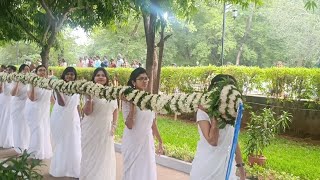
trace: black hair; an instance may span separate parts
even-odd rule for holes
[[[17,68],[16,67],[12,65],[9,65],[6,67],[10,69],[14,71],[12,72],[16,72]]]
[[[105,75],[107,79],[106,84],[103,85],[108,85],[109,83],[109,75],[105,68],[99,67],[95,69],[93,73],[92,80],[94,83],[94,79],[96,75],[97,75],[99,71],[102,71]]]
[[[29,65],[25,64],[24,64],[20,65],[20,66],[18,70],[18,73],[20,73],[26,68],[24,67],[29,67],[30,69]]]
[[[77,78],[77,73],[75,68],[73,67],[69,67],[65,68],[65,69],[62,74],[61,77],[61,79],[65,80],[65,77],[67,73],[72,72],[73,72],[75,76],[75,81]]]
[[[35,73],[37,73],[40,68],[43,67],[47,70],[46,66],[44,65],[38,65],[35,70]]]
[[[1,65],[1,68],[6,69],[6,66],[5,65]]]
[[[130,75],[130,77],[127,83],[127,85],[132,87],[133,89],[134,87],[134,86],[132,82],[132,81],[136,82],[137,77],[142,74],[147,74],[146,70],[144,68],[140,67],[136,68],[135,71],[134,69]]]
[[[208,89],[208,91],[211,91],[218,82],[225,81],[225,80],[229,81],[229,85],[230,84],[237,86],[237,82],[235,78],[233,76],[226,74],[219,74],[217,75],[212,79]]]

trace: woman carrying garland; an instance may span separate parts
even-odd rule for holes
[[[85,116],[81,122],[81,132],[82,130],[81,138],[82,156],[81,161],[80,180],[102,180],[106,179],[111,180],[116,180],[116,161],[114,145],[114,134],[116,130],[118,118],[118,108],[117,101],[113,100],[109,101],[105,99],[102,99],[89,95],[85,97],[85,103],[83,110]],[[107,73],[104,68],[96,68],[93,74],[92,81],[97,84],[108,86],[109,82],[109,78]]]
[[[30,132],[28,124],[25,117],[23,112],[24,112],[27,98],[27,86],[24,84],[20,82],[14,82],[13,85],[11,92],[12,97],[10,110],[11,114],[11,120],[13,124],[14,134],[13,132],[14,145],[15,151],[18,153],[22,153],[23,151],[28,149],[30,137]],[[30,68],[27,64],[23,64],[18,68],[18,73],[21,73],[26,74],[30,72]]]
[[[227,168],[228,160],[231,148],[234,131],[234,127],[228,123],[223,129],[218,129],[218,123],[215,117],[210,117],[201,106],[197,111],[197,115],[198,131],[200,136],[200,140],[198,142],[196,154],[192,163],[192,169],[190,173],[190,180],[216,180],[225,179]],[[240,180],[245,180],[245,174],[244,165],[241,154],[239,145],[237,145],[235,159],[236,165],[232,167],[231,171],[230,180],[234,180],[237,179],[236,174],[236,167],[238,167],[239,172],[240,176]],[[212,90],[218,83],[225,80],[229,80],[231,84],[236,85],[236,81],[233,76],[221,74],[213,78],[209,87],[208,91]]]
[[[53,156],[51,162],[49,173],[55,177],[70,177],[79,178],[80,174],[81,148],[81,141],[80,118],[78,109],[80,97],[79,94],[69,95],[63,94],[55,90],[54,92],[54,96],[56,100],[51,113],[51,134],[53,150]],[[62,73],[61,78],[66,82],[75,81],[77,78],[77,73],[75,68],[71,67],[67,67]]]
[[[11,99],[12,99],[10,94],[11,88],[12,83],[6,82],[2,82],[0,85],[0,147],[7,148],[12,148],[14,145],[13,136],[13,132],[12,121],[10,117],[10,109]],[[11,65],[7,67],[6,71],[10,74],[16,71],[16,67]]]
[[[159,146],[157,150],[157,154],[163,154],[163,150],[162,141],[160,134],[158,130],[157,123],[154,112],[149,110],[141,110],[131,102],[123,101],[123,105],[122,109],[126,127],[125,128],[122,141],[122,152],[124,161],[123,174],[123,180],[156,180],[157,178],[155,156],[155,148],[153,135],[155,135],[159,143]],[[137,68],[131,73],[130,78],[127,85],[135,89],[140,90],[144,90],[148,87],[148,83],[149,79],[147,75],[146,70],[142,68]]]
[[[35,87],[32,85],[27,86],[27,92],[28,98],[26,102],[25,109],[25,117],[27,120],[30,130],[31,135],[30,136],[30,142],[28,152],[31,153],[33,158],[40,159],[47,159],[51,158],[52,154],[52,150],[50,138],[50,99],[52,94],[51,90],[42,89],[42,88]],[[46,78],[47,76],[47,68],[43,65],[39,65],[35,70],[35,72],[39,77]]]

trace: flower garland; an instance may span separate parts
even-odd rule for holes
[[[237,111],[239,103],[242,102],[242,96],[240,92],[236,86],[234,86],[232,80],[228,79],[223,80],[225,81],[218,82],[215,86],[215,88],[210,92],[217,92],[215,93],[210,93],[209,98],[210,99],[211,99],[210,107],[208,108],[209,114],[209,115],[213,116],[217,119],[219,128],[223,128],[228,124],[234,125],[237,114]]]
[[[231,85],[230,81],[224,81],[217,83],[213,90],[205,93],[199,93],[183,94],[183,93],[171,95],[161,94],[151,94],[145,91],[136,90],[128,86],[110,87],[106,87],[102,85],[93,83],[92,81],[83,80],[66,82],[58,79],[49,79],[40,77],[32,73],[25,74],[19,73],[12,73],[10,74],[2,72],[0,74],[0,82],[12,82],[10,81],[20,82],[24,84],[30,84],[36,87],[52,90],[52,89],[68,95],[77,94],[84,94],[91,95],[109,100],[119,99],[123,96],[129,101],[131,101],[142,110],[152,110],[162,114],[173,113],[179,114],[184,113],[190,113],[196,111],[201,104],[206,109],[208,109],[208,113],[210,117],[214,116],[218,119],[219,128],[224,128],[228,124],[234,125],[234,123],[237,113],[237,108],[242,96],[239,90],[233,85]]]

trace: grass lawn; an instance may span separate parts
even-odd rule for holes
[[[279,172],[285,172],[293,175],[298,176],[302,179],[315,179],[320,178],[320,145],[312,145],[299,141],[299,142],[281,137],[278,137],[276,140],[272,141],[271,146],[267,147],[264,154],[268,158],[266,168]],[[197,144],[199,137],[196,124],[194,123],[186,122],[178,120],[176,121],[167,117],[158,117],[158,125],[164,144],[166,151],[166,155],[186,161],[191,162],[195,153]],[[116,141],[120,142],[122,133],[124,128],[124,122],[122,116],[120,114],[118,129],[116,135]],[[240,144],[242,148],[242,152],[244,153],[245,143],[247,136],[245,132],[240,132]]]

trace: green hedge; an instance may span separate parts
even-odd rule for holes
[[[205,66],[201,67],[166,67],[162,68],[161,77],[161,91],[167,93],[172,93],[176,89],[187,93],[195,91],[203,91],[205,87],[207,87],[210,81],[214,75],[222,73],[233,75],[237,79],[239,84],[242,89],[246,90],[258,89],[268,95],[282,95],[285,91],[288,98],[309,99],[320,99],[320,68],[315,68],[311,69],[305,68],[267,68],[232,66],[223,67],[209,66]],[[118,81],[118,85],[125,85],[133,69],[129,68],[107,68],[111,78],[114,81]],[[77,68],[78,77],[90,80],[93,72],[94,68]],[[58,67],[50,67],[49,69],[53,70],[56,76],[60,76],[64,68]]]

